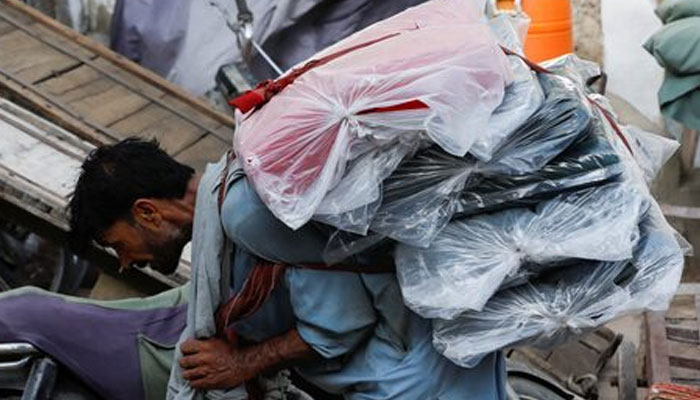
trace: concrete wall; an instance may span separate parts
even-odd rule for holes
[[[655,0],[602,0],[602,21],[604,44],[604,65],[609,77],[608,90],[620,96],[642,112],[645,116],[657,124],[661,124],[657,93],[663,78],[663,71],[656,62],[641,46],[662,24],[654,14]]]
[[[576,54],[583,58],[602,64],[603,60],[603,32],[601,14],[601,0],[572,0],[573,18],[574,49]]]

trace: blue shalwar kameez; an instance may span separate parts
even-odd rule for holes
[[[301,336],[321,357],[296,369],[302,376],[328,392],[342,394],[348,399],[358,400],[381,399],[467,399],[480,400],[505,399],[505,362],[500,352],[486,356],[476,368],[467,369],[456,366],[433,349],[431,322],[421,318],[404,306],[395,274],[369,274],[289,268],[283,282],[262,307],[253,315],[236,323],[235,328],[239,335],[253,341],[262,341],[296,328]],[[323,263],[322,254],[328,236],[312,223],[294,231],[275,218],[261,201],[244,177],[231,185],[223,204],[221,214],[225,234],[235,245],[232,260],[233,293],[240,290],[254,263],[254,255],[273,261],[290,264]]]

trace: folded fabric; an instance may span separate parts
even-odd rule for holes
[[[682,19],[665,25],[643,44],[644,48],[653,56],[661,66],[670,72],[677,75],[696,74],[700,73],[700,16],[695,16]]]
[[[437,0],[412,8],[360,31],[314,56],[311,62],[302,64],[274,82],[268,82],[232,102],[242,108],[256,107],[244,115],[238,114],[234,148],[258,194],[274,215],[295,230],[309,221],[327,193],[335,187],[343,176],[348,162],[371,150],[373,139],[383,142],[420,131],[430,140],[449,153],[464,157],[478,135],[483,132],[493,111],[502,102],[505,87],[513,79],[507,59],[481,17],[481,13],[470,0]]]
[[[661,108],[662,114],[669,118],[679,122],[691,129],[700,130],[700,74],[686,75],[677,75],[667,72],[658,94],[658,97]]]
[[[452,217],[456,205],[456,201],[474,167],[474,163],[472,159],[449,155],[436,146],[417,153],[414,157],[403,162],[396,171],[383,182],[383,193],[381,205],[374,217],[371,226],[372,231],[401,242],[423,247],[427,246]]]
[[[666,24],[685,18],[696,16],[700,16],[700,0],[663,0],[656,10],[657,16]]]
[[[478,171],[480,176],[515,176],[526,175],[541,168],[577,141],[584,140],[592,131],[590,108],[564,78],[540,74],[540,79],[546,97],[543,105],[522,125],[506,138],[487,163],[478,161],[473,157],[458,157],[448,154],[438,146],[434,146],[401,163],[393,174],[384,181],[382,200],[370,227],[372,231],[409,245],[426,247],[447,223],[457,209],[460,194],[474,171]]]
[[[606,138],[598,134],[592,134],[579,143],[575,144],[542,168],[528,175],[514,176],[473,177],[468,185],[460,194],[454,216],[456,218],[513,207],[534,205],[539,202],[563,193],[609,182],[618,178],[623,170],[620,158]]]
[[[662,114],[669,118],[681,123],[692,129],[700,130],[700,83],[700,15],[695,15],[696,11],[700,9],[699,1],[665,1],[658,11],[662,19],[669,22],[652,36],[643,46],[666,71],[664,81],[659,91],[658,96]]]
[[[503,101],[490,117],[486,131],[477,138],[468,153],[485,162],[490,160],[493,153],[503,140],[513,132],[529,118],[542,104],[544,100],[544,94],[535,73],[518,57],[514,55],[509,55],[508,60],[513,71],[513,81],[506,89]],[[503,13],[489,20],[489,25],[502,46],[516,53],[523,54],[522,47],[518,33],[513,25],[512,18]]]
[[[188,288],[184,286],[149,298],[111,301],[100,301],[59,295],[35,288],[25,287],[0,294],[0,342],[25,342],[30,343],[58,362],[83,382],[101,398],[119,400],[146,400],[163,399],[175,345],[186,324]]]
[[[614,183],[558,196],[539,204],[534,211],[524,208],[513,209],[452,221],[426,249],[401,244],[397,245],[395,256],[398,279],[406,304],[422,317],[450,319],[468,310],[480,310],[508,277],[517,273],[524,263],[546,264],[575,258],[580,259],[614,261],[629,259],[638,236],[638,223],[648,204],[644,195],[634,188],[624,184]]]
[[[503,141],[501,146],[495,151],[489,162],[481,162],[477,164],[477,171],[482,175],[490,176],[499,175],[523,175],[537,171],[575,142],[590,134],[592,125],[590,107],[566,78],[550,74],[539,74],[538,76],[546,97],[542,106],[520,127]]]
[[[454,320],[434,320],[434,346],[444,355],[459,365],[466,367],[474,366],[484,355],[501,348],[519,345],[532,345],[547,347],[558,344],[583,331],[597,327],[623,314],[647,309],[658,310],[667,307],[678,285],[683,267],[683,252],[672,229],[668,227],[657,208],[652,208],[640,226],[641,236],[631,260],[608,262],[583,261],[543,276],[532,282],[499,292],[489,300],[483,310],[464,313]]]

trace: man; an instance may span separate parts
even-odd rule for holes
[[[280,282],[253,313],[231,323],[241,341],[237,346],[220,339],[189,340],[181,345],[183,356],[179,361],[184,377],[192,387],[200,389],[221,389],[234,388],[260,375],[287,366],[293,367],[306,379],[327,392],[341,394],[349,399],[505,399],[505,364],[500,354],[490,354],[474,369],[458,368],[432,348],[430,323],[405,308],[394,273],[351,273],[341,268],[311,269],[302,266],[323,263],[322,253],[329,239],[323,225],[310,223],[295,231],[288,228],[268,211],[235,163],[219,162],[220,169],[210,168],[201,183],[191,168],[178,163],[161,150],[155,142],[128,139],[115,145],[98,148],[85,161],[70,204],[70,221],[75,243],[82,247],[93,241],[115,250],[122,268],[147,264],[165,273],[174,272],[183,246],[190,240],[194,228],[220,229],[219,224],[202,224],[203,215],[195,215],[205,200],[210,203],[215,197],[201,199],[202,193],[218,191],[222,194],[217,217],[227,242],[232,246],[230,261],[232,294],[240,293],[262,260],[286,266]],[[358,255],[348,262],[369,268],[382,257],[381,251]],[[225,186],[201,187],[215,181]],[[214,268],[229,269],[223,264]]]

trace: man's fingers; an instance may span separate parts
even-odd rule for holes
[[[199,389],[208,389],[212,388],[208,381],[204,378],[200,379],[192,380],[189,383],[192,388]]]
[[[195,368],[193,369],[189,369],[183,372],[183,378],[189,381],[201,380],[207,376],[206,372],[201,368]],[[191,381],[191,385],[192,387],[192,383]]]
[[[191,369],[191,368],[199,366],[201,363],[201,361],[197,355],[189,355],[191,356],[186,356],[181,358],[179,361],[179,365],[184,369]]]
[[[194,354],[200,351],[201,343],[197,340],[191,339],[182,343],[180,347],[181,350],[184,355]]]

